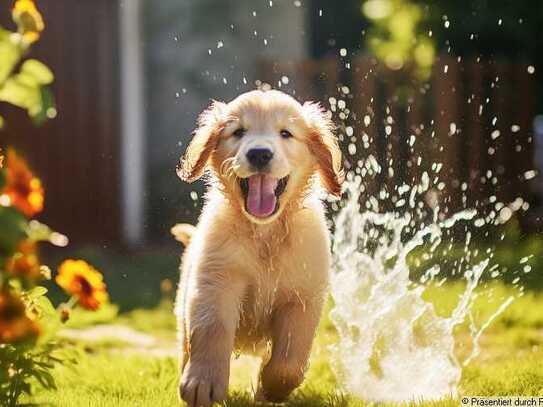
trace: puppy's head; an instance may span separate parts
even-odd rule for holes
[[[289,201],[302,197],[312,175],[317,172],[324,187],[333,195],[340,196],[343,177],[340,150],[333,132],[333,124],[319,105],[312,103],[301,104],[291,97],[279,91],[265,91],[256,90],[241,95],[229,103],[213,102],[209,108],[201,114],[194,136],[178,168],[179,177],[188,182],[198,179],[206,168],[210,168],[221,184],[229,199],[240,207],[245,216],[255,223],[269,223],[279,216]]]

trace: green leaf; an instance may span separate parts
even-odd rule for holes
[[[4,127],[5,123],[5,121],[1,115],[0,117],[0,130]]]
[[[39,61],[35,59],[28,59],[22,64],[20,72],[22,74],[29,75],[33,77],[38,84],[43,85],[47,85],[53,82],[54,76],[50,69],[46,65]]]
[[[33,78],[28,76],[17,74],[8,78],[0,89],[0,101],[8,102],[16,106],[27,110],[30,115],[33,116],[32,112],[36,112],[41,110],[41,94],[39,84],[31,79]]]
[[[54,315],[55,319],[57,316],[56,311],[53,305],[49,299],[45,296],[40,296],[35,299],[35,303],[43,313],[44,315],[49,316]]]
[[[25,109],[36,125],[40,125],[49,118],[53,118],[56,114],[56,110],[54,106],[54,99],[52,93],[48,87],[40,85],[34,76],[25,73],[21,73],[8,78],[0,90],[0,101],[8,102],[18,107]]]
[[[28,226],[26,231],[28,236],[31,240],[38,241],[49,241],[53,232],[47,225],[40,222],[36,220],[32,220],[32,221],[28,223]]]
[[[1,191],[4,187],[6,182],[6,173],[5,169],[0,169],[0,189]]]
[[[20,241],[26,237],[26,229],[27,221],[23,215],[11,207],[0,207],[0,229],[3,233],[0,233],[0,253],[5,254],[10,254],[14,252],[17,245]]]
[[[53,75],[49,69],[43,64],[36,60],[31,59],[24,62],[19,73],[14,74],[7,78],[0,86],[0,100],[16,106],[25,109],[36,125],[40,125],[49,118],[55,117],[56,113],[54,106],[54,99],[51,91],[46,85],[53,81]]]
[[[34,370],[32,373],[33,375],[45,389],[56,389],[56,387],[55,382],[53,377],[46,369],[40,371]],[[51,368],[55,365],[50,365],[46,368]]]
[[[41,286],[37,286],[27,292],[28,297],[29,297],[32,299],[36,299],[44,295],[48,292],[47,288]]]
[[[19,45],[13,41],[12,33],[0,27],[0,85],[4,82],[20,59],[22,55],[22,51]]]
[[[40,90],[41,102],[40,109],[31,115],[34,124],[38,126],[43,124],[47,119],[51,119],[56,117],[56,110],[53,95],[48,86],[43,86]]]

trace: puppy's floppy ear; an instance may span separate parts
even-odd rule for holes
[[[341,186],[344,180],[344,172],[342,166],[342,154],[333,131],[335,127],[331,119],[327,116],[326,112],[318,103],[306,102],[303,106],[305,116],[310,129],[308,144],[309,149],[315,157],[317,162],[318,171],[322,184],[329,193],[337,197],[341,197]]]
[[[205,111],[201,113],[198,119],[198,126],[189,145],[176,170],[179,177],[186,182],[193,182],[202,176],[209,158],[216,147],[219,135],[226,123],[224,111],[225,104],[214,100]]]

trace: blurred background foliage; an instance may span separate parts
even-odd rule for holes
[[[537,67],[543,64],[543,2],[538,0],[512,1],[469,0],[465,1],[437,0],[430,2],[419,0],[345,0],[340,7],[328,7],[326,0],[314,0],[315,8],[325,10],[322,16],[313,13],[311,17],[315,22],[312,37],[311,49],[314,56],[319,57],[330,53],[337,54],[338,49],[343,48],[365,52],[368,50],[390,67],[413,69],[417,79],[427,79],[432,62],[441,51],[462,57],[479,56],[496,59],[514,59],[534,63]],[[540,97],[539,106],[543,106],[543,102]]]
[[[431,31],[423,32],[424,14],[423,7],[407,0],[368,0],[362,4],[363,15],[371,22],[366,38],[370,51],[390,69],[398,70],[407,65],[413,68],[415,76],[421,79],[429,79],[436,52],[436,46],[432,36]]]
[[[393,12],[402,11],[399,21],[407,27],[417,27],[411,34],[404,28],[405,32],[416,40],[415,34],[427,34],[431,29],[433,41],[437,50],[446,51],[450,48],[457,55],[480,55],[495,57],[541,58],[540,51],[543,45],[542,27],[543,11],[543,3],[537,0],[495,2],[487,0],[470,0],[459,2],[452,0],[437,0],[430,2],[419,0],[345,0],[340,7],[326,7],[326,0],[314,0],[315,8],[324,8],[326,12],[321,17],[314,15],[322,23],[319,27],[319,35],[314,35],[312,41],[312,53],[317,57],[342,47],[363,51],[367,46],[366,36],[376,25],[388,26],[382,23],[395,21]]]

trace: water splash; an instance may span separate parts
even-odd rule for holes
[[[339,342],[333,346],[334,368],[339,380],[348,391],[366,400],[392,402],[419,400],[433,400],[456,395],[462,371],[461,364],[455,355],[454,329],[465,320],[474,298],[474,291],[489,263],[489,259],[484,260],[464,272],[466,287],[451,315],[447,317],[437,315],[433,305],[422,298],[426,286],[411,281],[407,255],[416,248],[424,244],[435,250],[441,241],[444,232],[460,222],[472,222],[478,214],[475,210],[464,210],[439,222],[438,207],[434,211],[430,221],[414,231],[414,220],[408,211],[381,213],[361,209],[359,201],[361,187],[360,176],[347,182],[348,199],[336,218],[333,250],[335,269],[331,281],[331,292],[334,302],[331,318],[339,333]],[[513,299],[508,299],[489,320],[478,329],[472,323],[473,353],[478,352],[477,341],[482,331]],[[423,283],[433,280],[439,273],[439,265],[428,269],[421,279]],[[415,207],[413,190],[422,191],[428,189],[413,187],[402,192],[410,195],[411,207]]]

